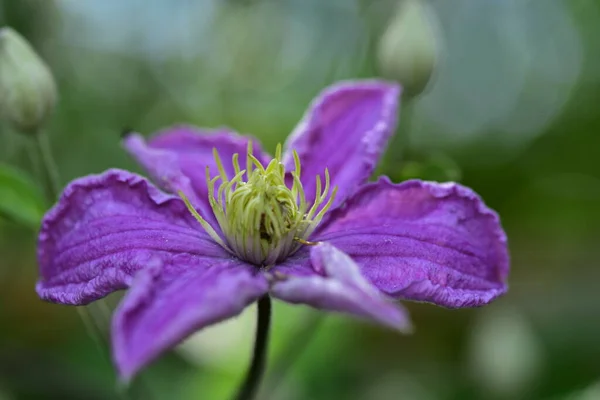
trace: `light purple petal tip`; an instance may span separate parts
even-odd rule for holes
[[[253,154],[262,162],[270,162],[270,157],[262,151],[260,143],[256,139],[246,136],[242,136],[227,128],[222,128],[213,130],[196,128],[189,126],[174,126],[163,131],[147,140],[139,134],[134,133],[127,136],[123,143],[127,151],[142,165],[161,187],[174,194],[179,190],[184,192],[205,218],[212,220],[212,212],[208,202],[208,191],[206,181],[206,167],[208,166],[213,177],[219,174],[213,155],[213,148],[217,148],[225,170],[231,178],[235,174],[231,161],[233,154],[238,153],[240,165],[245,165],[248,141],[253,140]]]
[[[382,291],[396,298],[429,302],[452,308],[484,305],[506,292],[509,261],[506,236],[500,224],[498,215],[486,206],[477,194],[465,187],[455,183],[440,184],[415,180],[394,184],[385,177],[377,182],[363,186],[342,208],[332,211],[311,240],[328,241],[348,254],[361,266],[362,273]]]
[[[151,259],[168,260],[179,253],[186,252],[212,257],[226,257],[224,250],[212,242],[190,214],[181,200],[162,193],[140,176],[122,170],[110,170],[102,174],[84,177],[71,182],[66,188],[59,201],[44,217],[39,235],[38,256],[41,278],[36,287],[37,292],[42,299],[63,304],[81,305],[102,297],[113,291],[128,287],[135,272],[145,267]]]
[[[205,327],[237,315],[248,305],[256,300],[268,291],[268,283],[261,272],[236,260],[203,259],[186,254],[182,254],[169,264],[159,261],[151,268],[138,272],[131,288],[115,313],[113,321],[113,350],[115,361],[122,379],[127,382],[143,367],[163,352],[176,345],[192,333]]]
[[[284,160],[287,170],[293,170],[294,163],[291,150],[297,150],[302,164],[301,179],[309,201],[315,198],[315,178],[318,174],[324,179],[324,169],[328,168],[332,184],[339,187],[334,206],[340,204],[370,177],[391,136],[396,128],[401,89],[398,84],[377,80],[341,82],[328,88],[316,97],[301,121],[287,140]]]
[[[274,296],[288,302],[306,304],[324,310],[348,313],[360,317],[370,319],[404,332],[410,332],[411,328],[409,317],[400,304],[396,304],[370,283],[361,273],[357,264],[348,256],[328,243],[321,243],[311,248],[310,257],[312,268],[305,262],[289,262],[273,270],[275,282],[272,286],[271,291]]]

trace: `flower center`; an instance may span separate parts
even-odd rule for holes
[[[265,167],[252,153],[252,142],[248,141],[246,169],[240,170],[238,153],[234,154],[231,160],[235,175],[230,178],[225,171],[217,150],[212,150],[219,173],[216,177],[210,177],[209,167],[205,170],[209,196],[209,202],[223,234],[223,238],[198,214],[183,193],[179,192],[188,208],[212,238],[224,248],[241,259],[258,266],[270,266],[283,260],[297,251],[314,231],[334,199],[337,188],[333,188],[330,195],[330,176],[325,168],[325,182],[323,188],[320,176],[316,176],[316,194],[314,204],[308,205],[300,179],[301,167],[297,152],[293,152],[295,168],[291,173],[293,183],[290,189],[286,184],[286,172],[281,160],[281,145],[277,146],[275,158]],[[220,179],[219,187],[215,186]]]

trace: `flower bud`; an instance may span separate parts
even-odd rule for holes
[[[413,96],[421,93],[429,81],[434,69],[437,57],[436,38],[436,22],[434,14],[425,0],[402,0],[396,13],[392,18],[386,30],[380,40],[378,52],[379,65],[383,76],[396,80],[403,85],[405,95]]]
[[[6,27],[0,29],[0,118],[8,121],[16,129],[22,132],[31,133],[37,132],[54,108],[57,95],[56,85],[52,75],[47,65],[36,53],[27,41],[19,34],[11,28]]]

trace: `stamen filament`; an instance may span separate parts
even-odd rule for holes
[[[319,175],[317,175],[316,178],[315,199],[315,200],[307,215],[307,219],[312,219],[313,215],[322,201],[321,190],[321,180]]]
[[[319,242],[316,242],[308,241],[298,237],[295,237],[294,240],[302,244],[311,246],[315,246],[319,244]]]
[[[316,216],[314,220],[320,222],[322,218],[333,202],[337,193],[338,188],[337,186],[333,188],[331,195],[328,201],[321,210]]]
[[[320,198],[319,202],[323,202],[325,200],[326,196],[329,191],[330,182],[330,178],[329,173],[327,168],[325,168],[325,187],[324,187],[322,196]]]
[[[190,212],[201,225],[205,230],[211,237],[216,242],[220,245],[227,250],[231,252],[229,248],[225,243],[219,236],[209,223],[205,220],[200,215],[194,208],[189,200],[181,190],[179,190],[178,193],[180,197],[184,202],[187,208]]]
[[[250,154],[248,154],[248,157],[256,168],[262,172],[264,173],[266,171],[262,164],[261,163],[254,155]]]
[[[301,173],[301,165],[299,156],[296,150],[293,150],[293,155],[295,170],[295,172],[300,179]]]
[[[232,157],[232,164],[234,168],[235,175],[238,175],[240,172],[239,159],[239,155],[238,153],[234,153]]]
[[[246,167],[247,175],[247,180],[249,180],[252,172],[252,162],[249,156],[252,155],[253,151],[253,144],[252,140],[248,140],[247,151]]]
[[[299,208],[302,214],[306,213],[307,205],[305,197],[304,191],[302,188],[302,184],[301,184],[299,176],[294,172],[292,175],[294,180],[294,187],[300,188],[297,195],[295,194],[294,193],[294,198],[298,198],[296,197],[299,196]]]
[[[227,174],[226,173],[224,169],[220,158],[218,152],[216,148],[213,148],[213,156],[219,172],[221,178],[224,182],[228,180]]]

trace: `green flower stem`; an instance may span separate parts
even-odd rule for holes
[[[36,146],[42,166],[41,171],[42,169],[43,181],[45,186],[48,199],[51,204],[55,202],[60,192],[60,180],[58,170],[52,154],[49,141],[46,133],[42,131],[38,131],[34,136]]]
[[[265,367],[271,321],[271,300],[269,295],[265,295],[258,300],[258,310],[256,334],[252,361],[245,378],[234,399],[237,400],[250,400],[254,398],[263,375]]]

